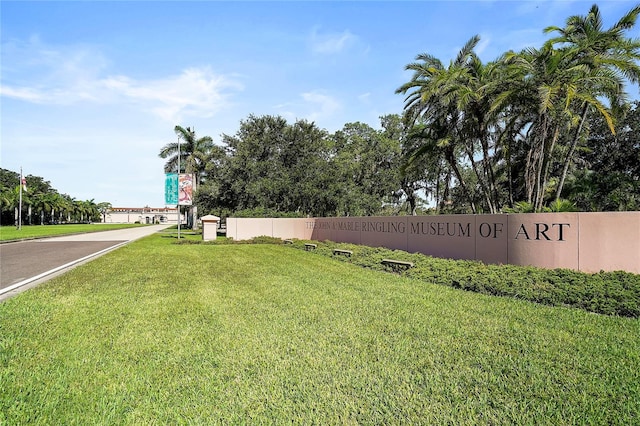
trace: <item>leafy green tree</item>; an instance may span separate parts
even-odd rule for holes
[[[328,163],[330,148],[325,131],[318,129],[316,125],[300,119],[290,126],[281,116],[251,116],[241,121],[239,131],[234,136],[224,135],[222,139],[227,153],[225,159],[220,159],[215,167],[218,178],[208,186],[209,194],[199,194],[199,201],[207,200],[210,210],[217,208],[232,212],[256,209],[270,209],[276,212],[297,212],[301,214],[314,214],[325,211],[335,204],[328,179],[331,173]]]
[[[39,192],[35,193],[32,199],[33,201],[33,206],[39,214],[40,218],[39,222],[41,225],[46,223],[47,217],[51,218],[50,214],[53,207],[54,198],[55,192],[50,191],[48,192]]]
[[[383,202],[392,200],[393,196],[400,186],[400,178],[397,160],[400,154],[400,141],[385,137],[384,133],[376,130],[365,124],[357,122],[345,124],[343,128],[332,136],[336,153],[332,160],[336,173],[339,177],[339,200],[338,213],[345,215],[370,215],[379,214],[382,210]]]
[[[283,171],[277,158],[284,146],[284,137],[287,126],[286,120],[278,116],[257,116],[251,115],[246,119],[241,121],[239,129],[234,136],[222,135],[222,141],[228,156],[226,167],[222,175],[221,198],[222,204],[234,211],[259,207],[272,208],[279,212],[283,201],[282,191]]]
[[[390,114],[381,117],[382,135],[394,144],[399,144],[400,150],[395,152],[393,168],[398,172],[397,176],[399,188],[396,192],[394,201],[397,206],[392,213],[397,214],[404,212],[410,215],[416,215],[419,209],[424,209],[425,198],[429,196],[437,197],[437,192],[440,181],[440,169],[436,163],[441,160],[436,156],[423,156],[415,162],[412,155],[423,142],[416,142],[417,138],[412,137],[411,130],[399,114]]]
[[[282,170],[281,179],[283,203],[280,211],[314,215],[323,215],[330,211],[335,203],[332,197],[335,191],[331,189],[330,176],[332,171],[328,162],[331,147],[325,131],[318,128],[314,123],[303,120],[298,120],[285,129],[284,145],[276,160]]]
[[[76,221],[85,222],[100,221],[100,213],[98,209],[98,206],[93,199],[89,200],[73,200],[73,208],[75,216]]]
[[[109,202],[101,202],[96,205],[96,207],[98,212],[100,216],[101,222],[106,223],[106,216],[108,212],[112,209],[112,204]]]
[[[17,203],[14,193],[14,189],[19,185],[19,174],[15,172],[6,169],[0,168],[0,206],[2,210],[1,217],[1,224],[14,224],[14,208],[16,207]]]

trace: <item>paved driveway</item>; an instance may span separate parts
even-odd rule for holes
[[[0,244],[0,301],[28,288],[32,287],[83,262],[87,261],[129,242],[157,232],[168,227],[168,225],[153,225],[150,226],[57,237],[19,242]]]

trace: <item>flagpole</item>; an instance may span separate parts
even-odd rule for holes
[[[20,169],[20,178],[19,187],[20,185],[19,194],[19,208],[18,221],[18,225],[17,229],[21,231],[22,217],[22,199],[23,179],[23,175],[22,166]]]

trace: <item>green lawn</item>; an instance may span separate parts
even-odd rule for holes
[[[307,252],[277,245],[175,245],[173,236],[154,235],[126,246],[0,304],[0,424],[438,424],[638,424],[640,420],[640,320],[598,315],[575,309],[549,307],[518,300],[482,295],[371,270]]]
[[[4,226],[0,227],[0,241],[14,240],[45,237],[102,231],[134,227],[145,226],[138,224],[67,224],[63,225],[28,225],[24,226],[19,230],[14,226]]]

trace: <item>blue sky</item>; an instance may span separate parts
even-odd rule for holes
[[[281,115],[291,123],[304,118],[333,133],[346,123],[360,121],[379,129],[379,116],[403,111],[403,97],[393,92],[412,76],[403,68],[420,53],[429,53],[448,63],[469,38],[478,33],[482,39],[477,50],[484,62],[493,60],[505,51],[540,46],[548,37],[542,30],[549,25],[563,26],[568,15],[585,15],[594,1],[480,1],[346,2],[233,2],[211,1],[187,2],[153,1],[86,2],[4,1],[0,3],[1,34],[0,115],[1,167],[44,177],[59,191],[82,200],[109,201],[115,206],[164,206],[164,161],[156,155],[164,144],[175,141],[174,126],[194,127],[199,136],[209,135],[219,144],[222,134],[236,134],[240,121],[251,115]],[[637,3],[630,1],[599,1],[599,6],[607,28]],[[640,37],[638,27],[629,36]]]

